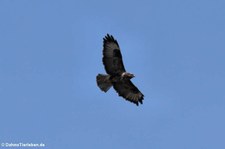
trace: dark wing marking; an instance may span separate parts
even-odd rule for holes
[[[144,96],[138,89],[131,81],[127,79],[128,80],[122,80],[117,82],[113,84],[114,89],[116,90],[119,95],[120,96],[121,96],[127,100],[136,104],[137,106],[140,102],[142,105],[142,100],[144,100]]]
[[[125,72],[124,63],[123,65],[122,57],[118,43],[114,38],[112,35],[107,34],[107,37],[106,35],[104,39],[103,37],[103,63],[105,67],[106,72],[111,75],[115,75],[120,74],[123,72]]]

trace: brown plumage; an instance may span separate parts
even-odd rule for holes
[[[105,92],[107,92],[113,85],[113,87],[117,92],[117,93],[125,99],[137,105],[140,103],[142,104],[142,100],[144,100],[144,96],[138,89],[131,81],[131,80],[134,76],[133,74],[126,72],[125,68],[123,63],[122,56],[118,42],[116,41],[112,35],[107,34],[103,40],[103,62],[107,75],[102,74],[98,74],[96,78],[97,84],[100,89]]]

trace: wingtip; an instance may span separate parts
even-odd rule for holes
[[[141,104],[143,104],[144,96],[142,93],[139,97],[138,102]]]
[[[115,40],[113,36],[111,34],[107,33],[103,39],[106,40],[110,40],[114,41]]]
[[[112,35],[108,33],[107,33],[105,37],[103,38],[103,42],[104,44],[108,42],[115,42],[113,43],[117,44],[118,48],[119,46],[119,45],[117,41],[113,36],[114,35]]]

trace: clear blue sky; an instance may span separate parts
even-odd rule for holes
[[[187,1],[181,0],[150,0],[140,1],[120,0],[108,1],[98,0],[94,1],[78,0],[0,0],[0,116],[1,120],[0,129],[0,142],[17,143],[45,143],[48,149],[102,149],[138,149],[225,149],[225,13],[225,0],[191,0]],[[112,89],[106,94],[100,91],[96,84],[95,78],[98,73],[105,73],[102,63],[102,39],[106,33],[112,34],[119,42],[121,48],[126,69],[136,75],[133,81],[145,95],[144,104],[138,107],[117,96],[116,92]]]

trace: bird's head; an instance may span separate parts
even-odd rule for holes
[[[125,73],[122,73],[122,77],[125,78],[131,79],[131,78],[135,77],[135,75],[127,72],[123,72]]]

